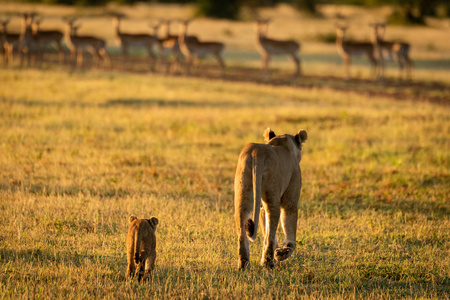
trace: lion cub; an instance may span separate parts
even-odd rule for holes
[[[126,275],[128,278],[137,275],[138,277],[138,281],[145,280],[151,278],[155,263],[156,255],[156,238],[155,234],[156,228],[159,222],[156,217],[152,217],[149,219],[138,219],[134,216],[129,216],[129,222],[130,224],[126,240],[127,250],[127,257],[128,265]],[[142,270],[145,265],[145,271]]]

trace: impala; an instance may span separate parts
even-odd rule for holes
[[[20,62],[21,68],[23,65],[24,57],[26,57],[28,67],[30,64],[32,55],[35,60],[37,55],[40,55],[39,47],[33,35],[32,30],[32,25],[35,15],[34,13],[29,14],[25,12],[22,16],[22,25],[20,34],[19,39],[19,43],[18,47],[20,58]]]
[[[388,41],[384,40],[384,37],[386,25],[385,23],[375,23],[370,26],[372,26],[374,31],[374,37],[372,41],[378,48],[378,52],[380,60],[380,65],[383,73],[384,73],[385,61],[383,53],[387,53],[389,58],[397,62],[399,67],[399,78],[402,78],[402,74],[404,69],[406,72],[406,78],[411,79],[411,71],[413,63],[409,56],[410,44],[402,42],[396,42]]]
[[[223,74],[225,67],[225,65],[222,58],[222,54],[225,47],[224,43],[218,42],[210,42],[200,41],[195,37],[187,36],[187,30],[190,20],[181,21],[180,28],[180,33],[178,37],[178,41],[180,49],[183,54],[186,58],[187,66],[187,72],[189,73],[194,60],[197,65],[200,57],[203,57],[209,54],[215,57],[218,62]]]
[[[375,47],[373,43],[367,42],[359,42],[345,41],[345,32],[348,28],[344,26],[337,26],[336,44],[338,53],[342,56],[344,60],[346,76],[346,80],[350,80],[350,70],[351,58],[352,56],[365,55],[367,56],[372,66],[372,72],[376,77],[378,69],[379,64],[375,56]]]
[[[36,42],[41,50],[47,45],[56,45],[57,51],[58,51],[59,59],[60,63],[63,63],[65,59],[65,53],[63,49],[62,43],[64,35],[64,33],[60,31],[56,30],[40,30],[40,23],[42,22],[42,18],[38,20],[34,20],[32,24],[32,31],[33,37]]]
[[[6,20],[1,20],[0,23],[0,52],[2,53],[3,57],[3,62],[7,64],[8,64],[12,63],[13,57],[13,50],[14,48],[18,49],[19,43],[20,34],[16,33],[8,33],[7,30],[7,26],[10,20],[8,19]]]
[[[170,26],[171,20],[166,19],[161,21],[161,24],[165,26],[165,33],[163,37],[159,39],[158,40],[161,52],[164,57],[168,52],[171,54],[173,61],[172,65],[172,69],[175,70],[180,64],[180,59],[181,53],[178,41],[178,35],[174,35],[170,33]]]
[[[257,20],[257,45],[259,51],[262,56],[263,62],[263,67],[265,70],[266,74],[269,74],[269,63],[272,55],[287,55],[291,57],[294,62],[296,70],[294,76],[297,77],[301,76],[301,62],[297,55],[300,49],[300,44],[294,41],[284,40],[279,40],[271,39],[267,37],[267,33],[269,20]]]
[[[125,33],[120,30],[121,19],[125,16],[121,14],[114,14],[112,19],[116,41],[121,47],[122,53],[122,59],[124,60],[128,58],[129,52],[129,47],[140,47],[145,48],[149,56],[151,69],[153,70],[154,68],[156,58],[153,51],[153,46],[158,42],[156,35],[149,34],[145,33]]]
[[[81,36],[77,34],[78,26],[74,26],[75,19],[70,20],[65,20],[65,42],[71,51],[71,55],[72,59],[76,59],[76,66],[81,67],[83,63],[83,54],[85,51],[91,53],[97,66],[101,65],[100,64],[100,57],[103,61],[104,66],[110,67],[110,59],[108,54],[106,50],[106,42],[102,39],[96,37],[88,36]]]

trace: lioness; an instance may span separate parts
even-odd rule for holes
[[[287,134],[276,136],[271,129],[267,128],[264,133],[266,144],[259,144],[251,143],[245,146],[240,154],[235,175],[235,217],[239,238],[239,269],[250,268],[249,239],[253,242],[256,238],[258,225],[258,216],[261,220],[262,230],[264,234],[264,245],[261,265],[271,269],[275,266],[274,260],[279,261],[287,259],[293,252],[296,246],[296,235],[298,211],[297,207],[302,184],[301,170],[299,164],[302,157],[301,151],[302,145],[307,139],[307,134],[306,130],[300,130],[295,136]],[[285,238],[283,245],[279,247],[276,237],[276,232],[280,216]]]
[[[127,250],[127,257],[128,265],[126,275],[128,278],[138,274],[138,281],[144,280],[150,279],[154,268],[156,256],[156,238],[155,234],[156,228],[159,222],[157,218],[153,217],[149,219],[138,219],[134,216],[129,216],[129,222],[130,224],[126,240]],[[142,268],[145,264],[145,271],[143,272]]]

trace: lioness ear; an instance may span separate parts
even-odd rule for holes
[[[148,220],[151,225],[156,228],[156,227],[159,223],[159,221],[156,217],[152,217]]]
[[[296,141],[299,145],[303,143],[307,140],[307,132],[304,130],[300,130],[295,137]]]
[[[269,126],[264,132],[263,136],[265,141],[267,142],[268,141],[275,137],[276,135],[271,129]]]
[[[137,217],[133,215],[132,214],[129,218],[129,223],[132,223],[135,219],[136,221]]]

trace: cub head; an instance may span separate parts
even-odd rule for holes
[[[131,224],[135,219],[136,221],[137,217],[133,215],[132,214],[129,218],[129,223]]]
[[[148,219],[147,220],[154,230],[156,230],[157,225],[159,224],[159,220],[155,217],[150,217],[152,218]]]
[[[299,131],[295,137],[296,142],[299,146],[301,151],[302,147],[302,144],[306,141],[308,137],[307,136],[307,132],[304,130],[299,130]]]

